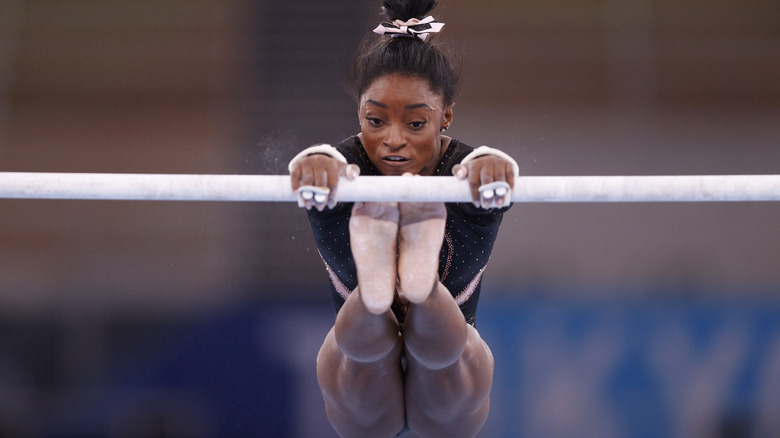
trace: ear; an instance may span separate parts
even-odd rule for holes
[[[444,109],[442,128],[444,129],[449,128],[450,124],[452,123],[453,117],[453,110],[454,104],[451,104],[451,105]]]

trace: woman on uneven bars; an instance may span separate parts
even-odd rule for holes
[[[360,132],[335,146],[317,145],[300,152],[289,164],[292,187],[307,210],[320,255],[326,265],[337,314],[334,327],[329,331],[317,357],[317,373],[329,421],[342,437],[470,437],[476,435],[487,419],[494,366],[491,352],[474,327],[480,284],[504,212],[509,208],[512,184],[518,171],[516,162],[500,151],[485,147],[475,149],[443,134],[452,123],[454,98],[458,87],[458,74],[442,49],[428,39],[444,26],[428,16],[436,0],[385,0],[382,9],[390,22],[379,25],[362,43],[355,58],[351,86],[358,103]],[[359,175],[453,175],[469,181],[474,203],[456,204],[430,203],[337,203],[337,177],[355,178]]]

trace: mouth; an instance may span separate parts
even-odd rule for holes
[[[405,157],[399,156],[387,156],[382,158],[382,161],[392,164],[402,164],[411,161],[410,159]]]

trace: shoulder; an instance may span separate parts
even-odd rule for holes
[[[350,136],[337,144],[333,146],[348,159],[346,160],[351,163],[355,163],[355,161],[359,156],[362,149],[360,142],[357,136]]]
[[[474,148],[467,144],[459,140],[455,139],[451,139],[448,148],[447,154],[451,155],[452,159],[456,164],[460,162],[463,158],[474,150]]]
[[[464,157],[474,150],[472,147],[456,139],[451,139],[436,170],[434,171],[434,175],[439,176],[451,176],[453,167],[462,161]]]
[[[357,135],[353,135],[335,145],[338,151],[342,153],[346,159],[348,163],[355,164],[360,167],[361,175],[379,175],[380,173],[371,162],[358,136]]]
[[[450,142],[450,147],[454,156],[460,158],[464,157],[473,151],[474,149],[473,147],[463,142],[453,138]]]

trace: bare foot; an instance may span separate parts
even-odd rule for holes
[[[350,243],[357,270],[358,286],[362,300],[370,312],[376,314],[381,314],[389,310],[394,298],[397,278],[396,262],[397,239],[399,215],[398,203],[355,203],[350,221]]]
[[[443,203],[401,203],[399,207],[400,215],[400,229],[398,269],[400,278],[400,293],[412,303],[419,303],[425,300],[430,294],[438,279],[438,267],[439,255],[444,235],[446,216],[446,209]]]

